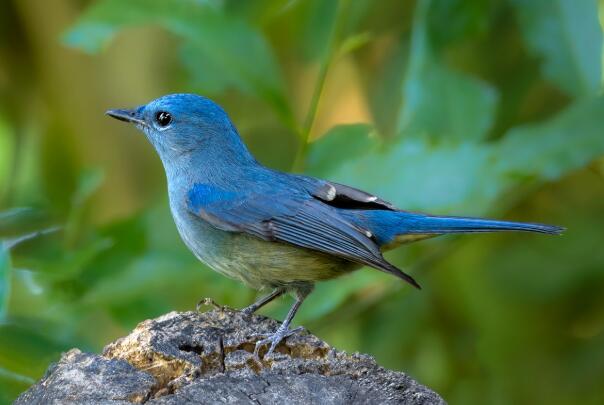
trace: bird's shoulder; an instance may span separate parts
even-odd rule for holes
[[[189,202],[198,207],[212,203],[227,204],[241,204],[247,200],[256,201],[263,201],[271,205],[278,205],[283,202],[290,206],[308,201],[316,201],[336,208],[347,209],[374,210],[398,210],[394,205],[375,195],[350,186],[306,175],[288,173],[261,167],[238,178],[218,184],[193,183],[188,192]]]

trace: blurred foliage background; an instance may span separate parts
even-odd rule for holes
[[[139,321],[173,310],[190,310],[202,296],[239,308],[253,301],[256,293],[203,267],[182,245],[169,215],[163,170],[143,135],[102,115],[107,108],[134,106],[169,92],[195,92],[212,97],[224,106],[261,162],[275,168],[305,172],[372,191],[404,208],[441,214],[476,215],[558,224],[569,228],[563,237],[517,234],[447,237],[399,249],[388,257],[414,274],[424,287],[420,293],[376,271],[365,270],[318,286],[295,320],[339,348],[373,354],[383,366],[406,371],[453,403],[602,404],[604,400],[604,103],[602,92],[602,0],[450,0],[444,1],[296,0],[95,0],[3,0],[0,18],[0,403],[9,402],[43,374],[48,365],[70,347],[97,351],[108,342],[127,333]],[[289,297],[263,311],[281,318],[291,302]]]

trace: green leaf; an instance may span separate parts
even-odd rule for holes
[[[0,212],[0,235],[12,235],[30,227],[38,221],[44,218],[41,212],[30,207],[14,207]]]
[[[32,329],[11,323],[0,324],[0,368],[7,370],[8,372],[17,374],[25,378],[39,378],[43,373],[50,361],[57,359],[61,351],[65,350],[66,346]]]
[[[455,42],[468,38],[476,38],[488,28],[491,22],[489,18],[489,13],[493,7],[492,2],[481,0],[450,0],[446,1],[431,1],[428,19],[428,28],[430,32],[431,42],[437,47],[445,46]]]
[[[9,254],[9,251],[4,242],[0,241],[0,320],[4,319],[7,314],[10,295],[11,277],[11,266]]]
[[[136,259],[129,265],[117,274],[97,282],[93,289],[84,297],[84,302],[88,304],[101,305],[118,305],[140,297],[151,295],[155,292],[160,291],[170,285],[179,284],[189,276],[199,276],[198,270],[190,268],[197,265],[192,257],[190,261],[177,255],[169,254],[162,252],[149,252]]]
[[[29,207],[16,207],[0,212],[0,229],[9,226],[7,225],[12,225],[12,222],[19,219],[19,217],[30,213],[34,210]]]
[[[80,207],[87,202],[87,201],[101,185],[104,179],[104,173],[100,168],[84,169],[79,178],[78,187],[72,198],[73,204],[76,207]]]
[[[368,32],[363,32],[356,34],[352,35],[343,40],[338,50],[338,57],[341,57],[349,53],[353,52],[369,43],[373,38],[372,34]]]
[[[113,241],[108,238],[97,237],[84,244],[82,244],[76,249],[66,249],[62,246],[56,246],[50,245],[46,247],[49,250],[38,256],[30,256],[22,258],[17,262],[19,266],[27,268],[43,276],[45,280],[56,282],[75,280],[98,258],[100,254],[110,249],[113,245]]]
[[[496,169],[499,176],[504,176],[512,182],[516,182],[518,177],[525,177],[545,181],[555,180],[573,170],[579,169],[604,154],[604,137],[602,133],[602,117],[604,117],[604,97],[600,96],[594,99],[578,101],[552,119],[543,123],[528,125],[512,129],[505,138],[496,144],[494,154],[498,159]]]
[[[308,0],[299,2],[296,6],[298,9],[298,17],[301,21],[293,28],[295,29],[293,40],[298,42],[297,46],[300,50],[301,55],[304,59],[311,60],[320,59],[328,49],[329,39],[336,18],[338,3],[337,1]]]
[[[9,404],[13,402],[17,396],[26,390],[31,385],[36,382],[33,378],[9,371],[0,367],[0,404]]]
[[[499,141],[489,143],[468,141],[450,142],[435,142],[423,136],[402,137],[384,145],[366,146],[366,153],[349,157],[346,153],[347,145],[366,142],[367,134],[359,133],[358,127],[348,129],[348,137],[344,134],[346,126],[334,131],[338,136],[332,140],[327,136],[312,144],[308,161],[310,173],[373,192],[405,209],[424,210],[440,213],[450,213],[478,215],[491,211],[495,205],[502,209],[502,203],[494,204],[508,191],[521,184],[553,180],[572,170],[582,167],[604,153],[604,138],[601,133],[601,118],[604,114],[604,97],[599,97],[595,99],[577,102],[552,119],[543,123],[513,129]]]
[[[10,178],[15,152],[15,143],[13,135],[7,121],[0,115],[0,199],[4,196],[7,191],[10,184]]]
[[[260,31],[241,18],[227,14],[216,2],[164,0],[137,0],[126,2],[115,0],[103,0],[94,4],[64,36],[64,43],[88,52],[98,52],[121,30],[129,26],[149,24],[156,24],[183,38],[184,44],[182,55],[184,64],[188,69],[194,82],[205,92],[214,92],[233,87],[252,94],[270,104],[285,123],[293,125],[293,120],[289,105],[284,95],[285,91],[282,76],[270,46]]]
[[[477,182],[475,177],[485,165],[488,156],[486,150],[478,145],[470,143],[452,144],[439,143],[435,144],[426,137],[415,136],[393,142],[380,149],[374,147],[358,158],[347,159],[347,156],[337,154],[338,148],[324,149],[328,139],[322,139],[312,145],[309,162],[316,162],[309,166],[309,173],[373,192],[403,208],[415,210],[419,209],[440,212],[461,209],[467,202],[468,197],[477,192]],[[317,155],[330,156],[333,161],[338,161],[339,165],[328,171],[319,170],[325,163],[316,159]],[[358,142],[351,137],[350,142]]]
[[[545,77],[553,82],[561,89],[571,96],[585,96],[597,94],[601,88],[601,68],[602,32],[598,19],[598,7],[597,0],[513,0],[516,9],[523,35],[529,49],[542,60],[542,70]]]
[[[331,158],[335,149],[338,148],[338,153],[349,159],[359,158],[368,151],[376,147],[377,134],[369,124],[351,124],[337,126],[333,128],[324,135],[322,141],[322,148],[317,149],[308,157],[310,165],[319,171],[329,172],[331,169],[339,164],[336,160]]]
[[[52,227],[36,231],[15,237],[6,239],[4,242],[6,248],[9,250],[21,244],[36,238],[54,233],[62,229],[57,226]]]
[[[414,20],[409,65],[403,89],[403,105],[399,114],[398,132],[426,134],[435,138],[441,138],[454,141],[484,138],[493,124],[497,99],[497,94],[493,87],[484,82],[448,68],[439,61],[433,48],[430,34],[428,17],[431,5],[431,1],[425,0],[418,3]]]

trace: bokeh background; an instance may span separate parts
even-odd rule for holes
[[[182,245],[169,215],[163,170],[151,147],[135,129],[103,116],[107,108],[136,106],[169,92],[195,92],[213,97],[228,111],[259,161],[271,167],[313,174],[365,189],[408,209],[442,214],[477,215],[558,224],[569,228],[563,237],[517,234],[446,237],[399,249],[387,257],[412,273],[424,287],[420,292],[369,268],[318,286],[295,320],[342,350],[368,352],[386,367],[406,371],[453,403],[530,404],[603,404],[604,398],[604,99],[602,95],[602,31],[599,19],[604,3],[593,0],[383,0],[204,0],[2,0],[0,16],[0,393],[0,403],[8,403],[29,386],[68,348],[97,351],[147,318],[173,310],[191,310],[202,296],[239,308],[253,301],[256,293],[203,267]],[[292,301],[289,297],[262,311],[281,318]]]

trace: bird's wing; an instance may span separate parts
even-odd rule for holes
[[[188,205],[191,212],[214,226],[224,231],[248,233],[264,240],[282,242],[332,255],[370,266],[401,278],[415,286],[420,287],[412,278],[385,260],[382,255],[377,244],[371,239],[371,235],[360,229],[342,218],[335,209],[308,195],[293,192],[267,195],[242,191],[238,192],[226,191],[212,186],[197,184],[190,191]]]
[[[337,183],[306,176],[298,175],[297,177],[313,197],[317,198],[329,205],[339,208],[349,209],[386,210],[397,211],[397,208],[392,204],[376,196],[361,190],[352,187]]]

